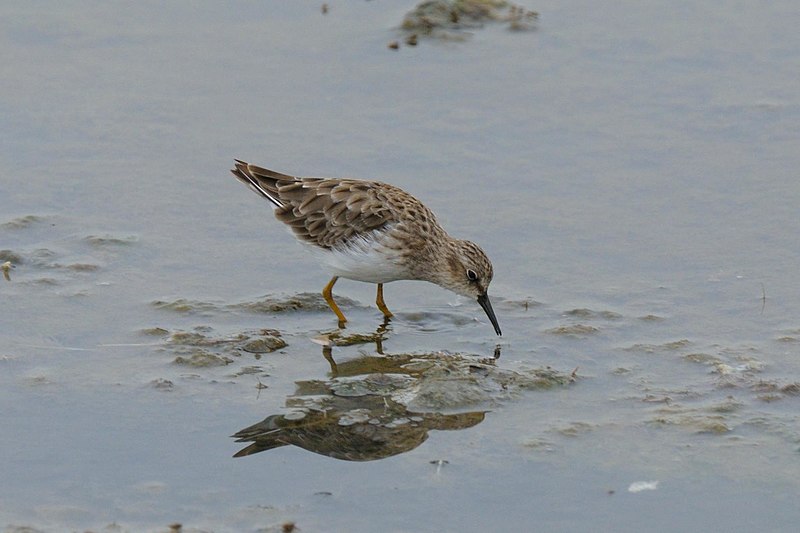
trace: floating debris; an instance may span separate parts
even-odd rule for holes
[[[0,250],[0,261],[9,262],[13,264],[23,264],[24,261],[21,255],[10,250],[4,249],[6,250]]]
[[[260,366],[245,366],[240,369],[234,376],[236,377],[244,375],[260,374],[264,374],[264,369]]]
[[[628,488],[628,492],[635,493],[650,490],[657,490],[660,481],[638,481],[630,484]]]
[[[467,30],[478,28],[489,22],[507,23],[510,30],[520,31],[533,29],[538,17],[538,13],[504,0],[429,0],[420,3],[406,15],[401,25],[401,29],[409,34],[445,39],[463,40],[469,35]]]
[[[150,336],[165,336],[169,335],[169,331],[163,328],[157,327],[147,328],[139,331],[143,334]]]
[[[546,439],[539,437],[533,437],[527,439],[523,441],[522,445],[527,448],[547,452],[551,452],[556,449],[554,443]]]
[[[623,316],[616,312],[604,310],[605,311],[595,311],[585,308],[576,308],[563,313],[567,316],[576,317],[586,319],[593,319],[616,320],[621,319]]]
[[[6,281],[11,281],[10,274],[10,270],[15,267],[14,266],[10,261],[7,261],[1,264],[0,265],[0,269],[3,273],[3,277],[4,277]]]
[[[538,307],[543,305],[542,303],[532,298],[527,297],[522,299],[516,300],[502,299],[498,298],[498,307],[510,309],[521,308],[527,311],[531,308]]]
[[[568,336],[581,337],[598,333],[600,329],[594,326],[582,324],[576,324],[574,325],[560,326],[546,330],[545,333],[556,335]]]
[[[66,246],[75,245],[73,250],[62,248],[63,243],[58,243],[58,252],[46,247],[42,247],[31,250],[16,251],[7,249],[0,250],[0,270],[6,281],[10,281],[11,271],[19,265],[26,265],[27,283],[35,285],[68,285],[79,278],[76,274],[91,274],[100,270],[101,266],[91,255],[86,259],[86,249],[81,245],[82,239],[69,240]],[[77,262],[59,261],[66,257],[73,259],[78,253],[84,260]],[[47,272],[47,277],[37,278],[45,271]]]
[[[715,356],[705,353],[700,352],[696,353],[691,353],[682,357],[686,360],[695,363],[707,365],[715,365],[722,364],[722,360]]]
[[[122,237],[118,237],[113,235],[89,235],[84,237],[83,241],[94,248],[104,248],[118,246],[127,246],[135,243],[139,241],[139,238],[134,235],[126,235]]]
[[[684,339],[668,342],[660,345],[639,343],[626,348],[625,351],[635,352],[652,353],[676,351],[680,350],[689,346],[692,344],[690,340]]]
[[[209,337],[200,332],[196,331],[190,332],[178,331],[171,334],[166,343],[173,345],[213,347],[222,346],[247,341],[250,337],[243,333],[228,337],[220,338]]]
[[[94,272],[100,269],[100,266],[94,264],[86,263],[76,263],[70,264],[65,266],[64,268],[76,272]]]
[[[588,423],[584,422],[574,422],[565,426],[554,429],[557,433],[565,437],[576,437],[583,434],[587,433],[593,430],[594,426]]]
[[[315,293],[306,292],[288,296],[275,296],[267,295],[256,301],[232,304],[225,307],[234,310],[241,310],[256,313],[267,313],[269,314],[296,311],[329,311],[329,307],[320,293]],[[357,302],[351,299],[337,295],[337,302],[341,306],[357,306]]]
[[[752,391],[758,394],[758,400],[765,402],[772,402],[784,399],[788,396],[800,396],[800,382],[792,382],[783,384],[778,382],[760,380],[751,387]]]
[[[639,320],[650,322],[654,322],[663,321],[664,319],[663,317],[651,314],[648,314],[638,318],[641,319]]]
[[[123,246],[135,243],[139,240],[137,236],[125,236],[119,237],[111,235],[104,235],[100,236],[94,235],[90,235],[84,238],[85,242],[94,247],[100,248],[112,246]]]
[[[145,335],[166,337],[163,342],[163,349],[175,355],[173,362],[177,364],[195,367],[211,367],[228,365],[245,353],[253,353],[256,359],[260,358],[261,354],[270,353],[283,348],[288,345],[277,330],[271,329],[261,329],[253,331],[248,331],[226,336],[217,336],[211,335],[211,328],[204,326],[200,326],[191,331],[176,331],[170,332],[163,328],[151,328],[141,331]],[[260,372],[260,367],[246,367],[236,376]]]
[[[665,426],[675,426],[692,429],[699,434],[721,435],[729,433],[733,430],[725,416],[721,414],[704,414],[701,409],[695,409],[665,408],[650,422],[656,425]]]
[[[449,461],[441,459],[437,459],[439,460],[433,460],[429,462],[431,464],[436,466],[436,474],[438,475],[440,474],[443,467],[444,466],[449,464]]]
[[[727,414],[734,413],[741,410],[744,406],[744,403],[738,401],[730,395],[729,397],[722,401],[707,408],[708,411],[711,412]]]
[[[167,301],[157,300],[150,303],[155,309],[172,311],[184,314],[193,314],[218,310],[219,306],[213,303],[181,298],[171,301]]]
[[[175,364],[201,368],[227,365],[233,362],[233,358],[218,355],[206,350],[198,349],[190,355],[186,356],[177,356],[174,360]]]
[[[28,215],[16,218],[2,224],[0,224],[0,228],[5,229],[23,229],[43,220],[43,218],[35,215]]]
[[[150,381],[150,386],[158,390],[167,391],[171,391],[174,387],[174,383],[168,379],[162,378],[158,378]]]
[[[242,346],[241,350],[251,353],[270,353],[287,346],[287,342],[278,336],[269,335],[261,338],[249,341]]]
[[[80,263],[64,264],[54,261],[56,253],[48,249],[38,249],[33,252],[28,254],[28,262],[23,257],[23,256],[10,250],[0,250],[0,267],[6,280],[10,282],[10,270],[16,268],[16,265],[28,263],[33,267],[40,269],[57,270],[65,270],[82,273],[87,272],[94,272],[100,269],[98,265],[90,263]]]

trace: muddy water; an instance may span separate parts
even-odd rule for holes
[[[421,39],[413,48],[397,28],[412,4],[367,2],[330,6],[325,15],[316,3],[100,7],[6,6],[2,9],[2,193],[0,197],[0,263],[11,263],[0,283],[0,448],[0,526],[43,530],[166,530],[173,523],[198,531],[278,530],[290,522],[307,531],[652,530],[791,530],[797,522],[800,382],[798,163],[798,13],[788,1],[759,7],[733,2],[704,7],[538,3],[535,30],[511,31],[504,22],[470,29],[468,38]],[[374,287],[344,280],[335,289],[350,325],[341,332],[318,293],[328,278],[278,224],[261,201],[226,173],[234,156],[290,173],[377,178],[397,184],[424,200],[453,234],[481,243],[495,263],[492,300],[505,336],[497,339],[478,306],[425,283],[399,282],[386,285],[385,300],[397,317],[385,325],[373,303]]]

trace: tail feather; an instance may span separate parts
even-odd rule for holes
[[[258,194],[271,202],[277,207],[285,207],[279,196],[277,186],[277,181],[282,180],[295,181],[295,177],[283,174],[249,164],[240,160],[235,160],[235,168],[230,171],[238,180],[247,185]]]

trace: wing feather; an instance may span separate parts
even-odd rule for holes
[[[393,210],[386,206],[386,197],[403,191],[382,183],[350,179],[308,178],[294,177],[236,160],[235,168],[231,171],[235,177],[275,205],[275,216],[292,229],[298,240],[325,248],[347,245],[348,240],[359,236],[366,237],[373,232],[384,229],[386,225],[398,220]]]

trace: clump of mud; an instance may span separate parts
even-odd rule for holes
[[[416,45],[416,36],[431,37],[441,39],[462,40],[468,37],[471,30],[482,27],[488,23],[499,23],[506,24],[509,30],[520,31],[533,29],[538,17],[538,13],[504,0],[429,0],[420,3],[405,16],[400,28],[407,34],[406,43],[411,46]]]
[[[256,355],[257,360],[262,354],[270,353],[284,348],[288,345],[279,331],[271,329],[261,329],[253,331],[248,331],[226,336],[216,336],[211,334],[211,328],[205,327],[198,327],[191,331],[175,331],[171,332],[162,328],[152,328],[142,331],[144,335],[165,337],[161,349],[173,355],[175,364],[197,368],[203,368],[229,365],[244,352]]]
[[[195,300],[180,298],[173,300],[157,300],[150,303],[156,309],[191,315],[196,314],[207,315],[240,311],[258,314],[273,314],[310,311],[317,312],[330,310],[320,293],[310,293],[306,292],[288,296],[274,295],[267,295],[255,300],[229,304],[218,302]],[[344,307],[354,307],[358,305],[355,301],[342,296],[337,296],[337,302]]]
[[[86,275],[101,272],[107,264],[124,253],[124,247],[136,245],[140,239],[134,235],[119,235],[113,234],[81,236],[69,233],[65,235],[72,222],[58,217],[34,215],[30,214],[0,223],[0,241],[5,234],[12,234],[18,243],[16,249],[0,249],[0,271],[6,282],[13,281],[21,286],[31,286],[75,288],[80,295],[92,290],[85,285],[85,281],[92,278]]]

